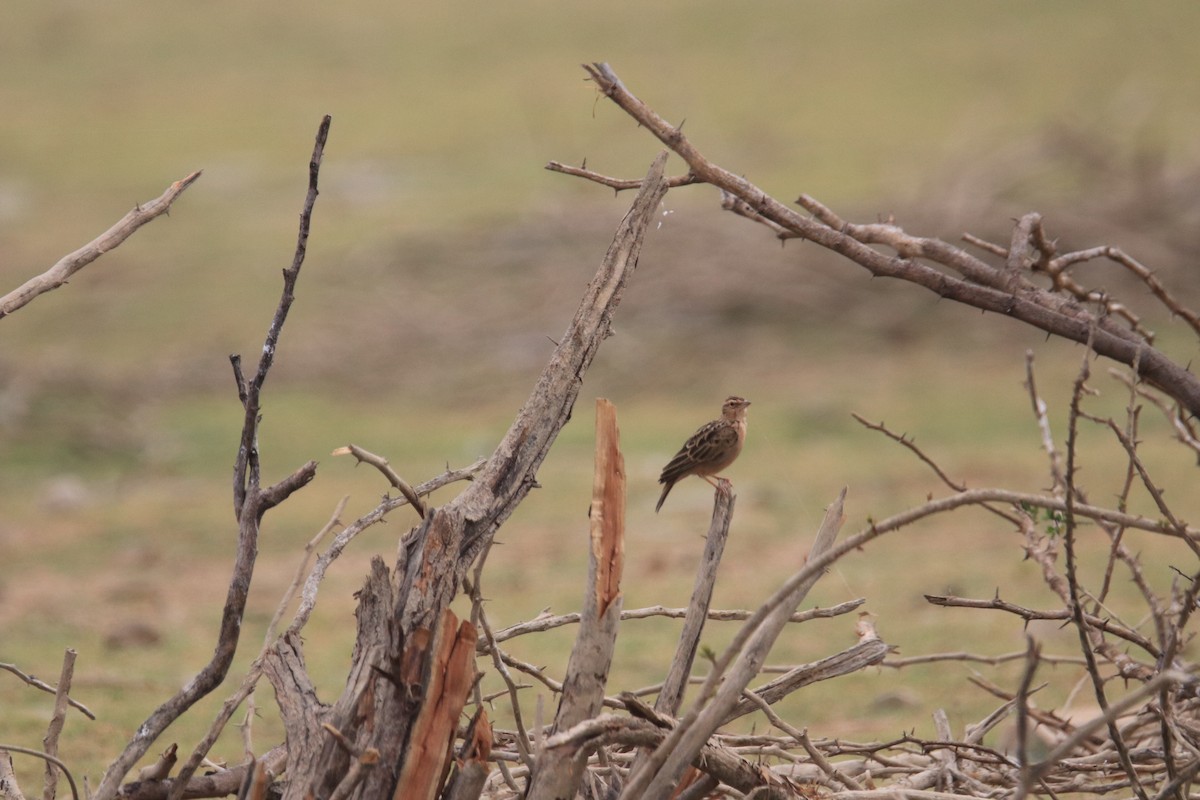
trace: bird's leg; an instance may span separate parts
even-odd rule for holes
[[[712,485],[717,491],[726,496],[730,495],[732,491],[732,485],[729,480],[721,476],[716,476],[716,482],[709,476],[705,475],[701,477]]]

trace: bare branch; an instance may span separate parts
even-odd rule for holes
[[[379,470],[388,480],[390,484],[401,492],[401,493],[422,519],[426,516],[427,509],[424,503],[408,483],[395,472],[386,458],[370,452],[354,444],[335,449],[331,454],[337,456],[351,454],[361,463],[367,463]]]
[[[275,485],[264,490],[260,488],[257,437],[260,412],[260,393],[271,365],[282,325],[292,301],[295,283],[306,248],[308,224],[316,194],[317,177],[331,118],[326,116],[319,127],[309,168],[309,189],[302,214],[295,257],[292,266],[285,271],[284,290],[266,339],[256,376],[248,382],[242,378],[236,360],[234,365],[245,410],[241,442],[234,472],[234,503],[238,526],[237,552],[220,625],[217,644],[210,662],[176,694],[161,704],[140,726],[123,751],[109,767],[92,800],[111,800],[117,795],[122,779],[171,723],[224,681],[236,652],[257,554],[258,529],[263,514],[313,478],[317,464],[311,461]],[[181,782],[178,791],[181,795],[185,786]]]
[[[48,729],[43,741],[44,752],[49,756],[54,757],[58,755],[58,741],[64,725],[67,708],[67,702],[71,687],[77,653],[74,649],[68,648],[65,652],[55,699],[55,703]],[[55,800],[57,787],[57,772],[51,763],[47,762],[44,778],[43,800]]]
[[[50,694],[57,694],[57,689],[41,680],[20,670],[15,664],[0,661],[0,670],[8,671],[30,686]],[[78,710],[91,720],[95,720],[97,716],[84,705],[73,699],[68,698],[67,703]]]
[[[12,744],[0,742],[0,753],[20,753],[41,759],[61,770],[67,780],[74,800],[80,800],[80,795],[73,777],[65,763],[56,757],[44,752]]]
[[[178,196],[200,177],[202,171],[196,171],[181,180],[175,182],[160,196],[146,203],[138,205],[108,230],[90,243],[61,259],[47,271],[0,298],[0,319],[23,307],[39,295],[61,287],[77,272],[107,252],[116,248],[142,226],[168,211]]]
[[[574,167],[555,161],[551,161],[545,166],[547,170],[583,178],[614,189],[618,193],[622,191],[641,188],[643,184],[643,179],[615,179],[587,169],[585,165],[581,167]],[[683,176],[663,177],[668,188],[673,188],[693,184],[698,182],[694,175],[688,174]]]
[[[631,93],[608,65],[599,63],[583,67],[602,93],[688,163],[690,174],[739,199],[751,212],[778,227],[781,238],[801,237],[842,255],[879,277],[892,277],[920,285],[942,297],[1010,317],[1057,336],[1088,345],[1101,355],[1137,368],[1139,375],[1179,401],[1194,415],[1200,415],[1200,379],[1153,347],[1144,334],[1119,325],[1110,315],[1115,309],[1104,307],[1101,314],[1091,312],[1071,297],[1039,288],[1022,279],[1015,281],[1011,271],[989,264],[939,239],[911,236],[895,225],[847,225],[830,213],[816,220],[805,217],[738,175],[711,162],[675,127]],[[878,243],[896,250],[896,256],[889,256],[873,248]],[[806,197],[801,201],[810,211],[819,206]],[[930,261],[949,269],[949,273],[922,262]],[[1033,220],[1026,227],[1033,234]],[[1044,231],[1037,238],[1045,242]]]

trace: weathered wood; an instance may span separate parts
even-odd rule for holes
[[[844,651],[809,664],[799,665],[754,690],[755,694],[770,705],[783,699],[789,694],[814,683],[852,673],[882,662],[892,648],[883,641],[875,638],[860,642]],[[757,710],[758,706],[750,700],[744,699],[738,701],[722,723],[727,724],[733,720]]]
[[[678,714],[710,607],[717,572],[728,536],[736,497],[732,492],[714,492],[714,507],[704,551],[698,567],[693,589],[676,652],[654,706],[656,711],[673,716]]]
[[[480,797],[490,770],[489,760],[492,747],[492,729],[485,710],[480,708],[473,719],[466,736],[463,751],[456,761],[454,773],[442,796],[446,800],[476,800]]]
[[[391,796],[410,756],[412,726],[431,697],[411,678],[429,675],[431,651],[422,646],[422,632],[433,628],[458,591],[468,568],[536,482],[536,473],[571,412],[585,374],[604,339],[611,333],[611,319],[639,257],[642,241],[667,187],[661,177],[667,155],[657,157],[636,200],[617,230],[607,254],[585,292],[574,317],[509,430],[470,487],[444,507],[432,509],[401,545],[390,587],[391,614],[359,615],[359,640],[347,684],[327,720],[359,748],[375,747],[380,754],[380,763],[350,797],[373,798]],[[291,763],[285,800],[303,800],[309,792],[316,797],[328,797],[347,768],[346,756],[328,742],[317,757],[306,763]],[[383,590],[379,587],[371,593],[376,603]]]
[[[447,608],[442,611],[441,618],[432,647],[432,661],[427,680],[423,686],[424,700],[420,713],[411,729],[411,739],[406,748],[407,755],[393,796],[393,800],[434,800],[448,772],[457,723],[473,683],[476,634],[474,627],[468,622],[459,623],[457,617]]]
[[[743,691],[761,668],[773,643],[795,609],[823,574],[823,570],[813,566],[817,558],[832,548],[844,519],[843,510],[846,491],[844,488],[838,498],[830,505],[814,540],[809,563],[784,584],[736,636],[728,651],[716,664],[694,708],[673,732],[631,776],[621,795],[622,800],[667,797],[687,766],[698,756],[705,744],[741,698]],[[735,649],[738,655],[717,689],[715,685],[719,664],[727,663]]]
[[[277,704],[286,733],[289,757],[295,764],[310,759],[319,751],[325,737],[319,732],[329,708],[321,703],[305,668],[301,639],[298,633],[288,632],[265,653],[261,668],[274,689]]]
[[[280,745],[264,753],[260,758],[226,770],[207,775],[191,777],[182,791],[183,798],[205,798],[222,797],[237,793],[239,789],[245,782],[247,773],[258,764],[264,765],[270,773],[277,774],[283,771],[288,755],[286,745]],[[178,778],[171,778],[160,781],[137,780],[122,785],[118,797],[122,800],[166,800],[170,792],[178,790]]]
[[[624,546],[625,478],[623,457],[620,451],[615,407],[604,398],[596,400],[596,433],[593,495],[590,513],[590,550],[588,582],[585,589],[580,627],[569,661],[553,731],[564,731],[598,714],[602,707],[618,629],[622,600],[620,591]],[[578,789],[587,760],[578,758],[579,751],[565,748],[544,751],[538,758],[527,795],[530,800],[550,800],[573,797]]]

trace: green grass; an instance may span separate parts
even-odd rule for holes
[[[762,3],[751,8],[713,2],[569,6],[543,1],[485,7],[383,3],[258,5],[53,4],[16,0],[0,33],[0,139],[0,284],[14,287],[195,168],[206,172],[172,210],[59,290],[0,323],[0,659],[49,678],[67,646],[79,650],[75,694],[100,714],[98,723],[69,720],[62,755],[93,780],[146,715],[209,658],[233,547],[230,476],[241,420],[227,355],[256,356],[291,254],[313,135],[322,113],[334,115],[308,258],[266,397],[261,441],[265,480],[276,480],[312,457],[321,462],[316,481],[267,517],[238,670],[247,663],[308,539],[349,494],[348,519],[372,507],[386,488],[375,472],[328,453],[349,441],[383,454],[413,483],[490,452],[518,409],[629,200],[541,169],[551,158],[638,176],[659,147],[584,82],[580,62],[602,60],[713,158],[787,200],[802,191],[859,214],[938,215],[940,186],[963,164],[978,166],[1049,128],[1065,127],[1126,153],[1161,153],[1169,164],[1192,165],[1198,112],[1195,3]],[[958,480],[1035,491],[1049,484],[1023,383],[1023,351],[1033,347],[1059,441],[1081,350],[823,262],[810,245],[778,243],[715,209],[710,191],[673,191],[575,414],[490,558],[485,585],[495,626],[579,607],[591,476],[592,397],[617,402],[631,488],[625,607],[686,602],[711,500],[702,482],[681,485],[655,516],[657,469],[729,391],[754,400],[750,445],[732,472],[740,499],[716,604],[752,608],[801,563],[825,504],[849,485],[847,532],[947,491],[909,454],[851,420],[851,410],[911,435]],[[908,655],[947,649],[1014,650],[1023,646],[1013,619],[928,607],[921,594],[950,591],[1052,605],[1013,533],[984,513],[963,512],[890,536],[839,565],[813,592],[820,605],[865,595],[884,637]],[[980,717],[993,703],[961,681],[968,668],[954,665],[860,675],[803,692],[787,711],[816,735],[884,736],[925,724],[930,708],[947,705],[956,726]],[[326,700],[339,690],[349,652],[354,595],[373,553],[390,558],[412,515],[364,533],[332,570],[307,633],[309,666]],[[654,620],[625,625],[611,681],[614,690],[660,680],[678,625]],[[1163,442],[1170,432],[1144,412],[1145,455],[1183,516],[1192,518],[1194,461]],[[39,742],[50,701],[0,673],[0,741]],[[784,637],[772,661],[813,660],[852,643],[852,619],[816,622]],[[1099,503],[1119,488],[1125,457],[1101,430],[1086,429],[1085,475]],[[1043,163],[1029,164],[1018,203],[1072,202],[1075,173]],[[512,652],[561,676],[571,631],[513,641]],[[1155,586],[1165,591],[1179,558],[1153,536],[1134,537]],[[1121,418],[1125,395],[1097,365],[1091,411]],[[202,734],[219,698],[210,699],[167,734],[185,750]],[[162,636],[153,646],[113,646],[105,640],[131,622],[149,622]],[[280,738],[264,691],[255,741],[262,750]],[[1193,340],[1167,328],[1164,346],[1184,362],[1196,354]],[[712,626],[705,643],[719,649],[735,628]],[[217,749],[236,760],[236,736]],[[880,702],[905,691],[912,705]],[[18,762],[27,792],[34,768]]]

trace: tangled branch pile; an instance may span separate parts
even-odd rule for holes
[[[1138,455],[1140,411],[1148,402],[1168,420],[1180,444],[1200,454],[1193,418],[1200,410],[1200,381],[1163,351],[1129,304],[1087,286],[1072,270],[1094,259],[1109,259],[1132,272],[1164,308],[1200,335],[1200,319],[1134,258],[1111,246],[1060,255],[1037,213],[1019,219],[1006,246],[971,238],[981,257],[942,241],[909,235],[892,222],[852,225],[812,198],[800,197],[805,217],[702,156],[680,131],[634,97],[606,64],[587,67],[599,90],[688,163],[686,175],[664,178],[665,152],[643,180],[625,181],[555,163],[550,168],[639,192],[569,326],[493,456],[412,487],[382,458],[352,444],[340,451],[377,467],[400,495],[343,527],[312,564],[298,572],[299,609],[281,634],[276,634],[288,593],[260,654],[206,736],[174,776],[175,746],[134,782],[122,782],[171,722],[223,681],[236,651],[262,516],[316,477],[313,461],[265,489],[259,480],[259,401],[303,260],[329,118],[319,131],[295,257],[256,372],[249,377],[232,361],[244,418],[234,491],[240,546],[213,661],[145,721],[93,794],[97,800],[279,794],[285,798],[665,797],[1010,797],[1117,792],[1143,800],[1187,797],[1200,766],[1200,724],[1194,667],[1187,658],[1200,569],[1182,569],[1166,593],[1154,587],[1137,555],[1136,536],[1166,537],[1178,546],[1181,561],[1200,556],[1200,532],[1178,517]],[[803,237],[879,275],[911,282],[959,302],[1007,316],[1086,346],[1060,447],[1028,361],[1028,389],[1050,468],[1051,488],[1043,493],[966,488],[906,438],[869,422],[929,464],[950,491],[839,539],[846,491],[830,503],[805,563],[754,611],[721,612],[708,607],[736,501],[728,487],[717,493],[707,541],[688,608],[622,610],[625,473],[614,405],[597,400],[595,479],[590,517],[591,560],[581,613],[492,630],[482,587],[492,538],[536,482],[537,470],[573,410],[583,377],[607,335],[650,221],[667,189],[693,184],[718,186],[724,207],[764,225],[783,240]],[[1002,689],[996,711],[959,732],[935,710],[936,738],[856,743],[812,736],[774,710],[780,700],[813,684],[877,665],[904,667],[864,615],[854,646],[756,685],[775,640],[786,626],[857,610],[861,599],[830,609],[799,610],[811,588],[837,559],[922,520],[968,506],[982,507],[1016,529],[1055,601],[1050,609],[1025,608],[1005,598],[928,597],[932,604],[1003,611],[1022,621],[1055,620],[1075,630],[1076,652],[1044,654],[1036,641],[1014,656],[1025,664],[1018,686]],[[330,702],[319,699],[306,669],[301,635],[328,567],[358,534],[405,506],[420,516],[390,565],[377,556],[359,596],[356,641],[344,690]],[[640,694],[607,685],[621,620],[651,615],[682,616],[683,633],[662,685]],[[218,734],[264,674],[275,691],[288,739],[245,763],[201,778],[194,775]],[[1099,425],[1123,448],[1126,480],[1109,507],[1094,504],[1080,482],[1079,429]],[[1034,705],[1038,669],[1045,661],[1078,663],[1099,709],[1093,720],[1076,722]],[[506,641],[577,622],[579,635],[560,679],[505,652]],[[1092,354],[1123,364],[1128,408],[1120,421],[1088,414]],[[743,620],[728,649],[695,665],[701,632],[710,617]],[[526,706],[522,675],[560,698],[553,722]],[[1128,577],[1144,603],[1135,617],[1116,613],[1108,602],[1115,582]],[[770,733],[736,736],[723,729],[746,714],[763,714]],[[429,508],[422,498],[436,487],[463,480],[469,485],[445,506]],[[1081,567],[1081,553],[1101,537],[1107,551],[1098,577]],[[1016,720],[1011,746],[985,745],[985,736],[1007,718]],[[505,692],[484,697],[478,678],[487,671],[501,676]],[[501,703],[515,723],[511,730],[492,729],[488,711]],[[463,591],[472,599],[471,620],[459,621],[448,606]],[[1130,511],[1135,496],[1149,497],[1158,511],[1154,519]],[[0,775],[2,794],[20,797],[10,771]],[[68,680],[57,688],[65,710]]]

